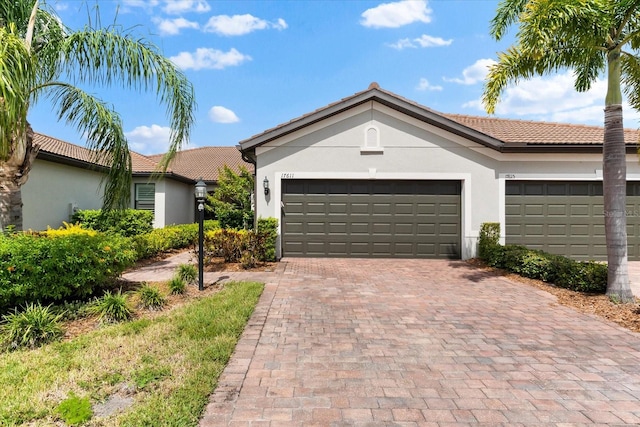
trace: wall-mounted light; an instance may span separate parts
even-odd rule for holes
[[[264,192],[265,196],[269,194],[270,190],[269,189],[269,181],[266,175],[263,181]]]

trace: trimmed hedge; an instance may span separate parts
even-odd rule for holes
[[[260,218],[257,221],[257,228],[256,226],[257,233],[264,236],[264,257],[262,261],[276,261],[276,247],[278,220],[272,217]]]
[[[34,234],[19,233],[10,236],[0,235],[0,311],[30,302],[53,302],[86,297],[116,278],[127,268],[133,265],[136,259],[136,252],[132,249],[130,240],[120,236],[100,234],[92,236],[85,233],[69,234],[51,237]]]
[[[495,237],[496,229],[498,238],[500,233],[499,224],[493,223],[484,223],[481,227],[478,255],[489,266],[501,268],[528,278],[536,279],[555,284],[556,286],[576,291],[588,293],[605,293],[607,284],[607,264],[590,261],[585,262],[572,260],[566,257],[547,253],[543,251],[529,249],[524,246],[516,245],[500,245]]]
[[[173,225],[160,229],[155,229],[148,233],[132,237],[134,246],[138,259],[148,258],[172,249],[181,249],[197,243],[198,237],[199,225],[196,223],[192,224]],[[216,220],[208,220],[204,222],[204,232],[211,231],[219,229],[219,222]]]
[[[85,228],[103,232],[116,234],[128,237],[149,233],[153,230],[153,212],[146,210],[124,209],[126,210],[113,210],[109,211],[95,210],[80,210],[75,213],[72,218],[72,222],[81,224]]]

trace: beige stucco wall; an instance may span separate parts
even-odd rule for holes
[[[63,221],[69,221],[73,208],[84,209],[99,209],[102,204],[102,188],[100,184],[103,175],[101,173],[48,161],[36,159],[26,184],[22,186],[23,206],[23,229],[44,230],[49,226],[55,228],[62,226]]]
[[[44,230],[48,227],[57,228],[70,219],[73,209],[101,209],[103,189],[101,182],[104,175],[100,172],[44,160],[36,159],[26,184],[22,186],[23,206],[23,229]],[[154,227],[159,228],[172,224],[192,223],[194,219],[194,198],[192,185],[169,179],[161,179],[157,181],[151,181],[147,178],[133,177],[131,208],[135,203],[134,183],[156,183],[155,192],[156,214],[154,218]]]
[[[152,179],[148,178],[134,177],[131,192],[132,196],[131,201],[131,207],[135,207],[135,184],[140,183],[151,183],[155,184],[155,203],[154,228],[162,228],[168,225],[175,224],[194,223],[194,206],[193,185],[169,179]]]
[[[257,211],[260,216],[273,216],[281,220],[280,206],[282,179],[422,179],[426,180],[447,179],[462,181],[462,257],[467,258],[473,254],[480,224],[487,221],[499,221],[499,212],[496,208],[499,202],[500,196],[496,173],[498,161],[468,147],[469,142],[441,132],[435,128],[405,116],[384,106],[367,104],[353,109],[258,148],[256,152],[258,161],[257,181],[260,187],[265,176],[270,180],[271,194],[266,197],[260,189],[257,193]],[[367,129],[376,128],[379,142],[378,146],[364,149]]]
[[[449,179],[462,181],[462,259],[475,256],[480,225],[485,222],[500,222],[505,231],[504,189],[506,180],[517,179],[597,180],[602,178],[601,154],[504,154],[422,122],[375,102],[370,102],[311,125],[257,148],[257,211],[259,216],[281,218],[281,195],[282,181],[286,179]],[[628,179],[640,180],[640,167],[636,156],[630,155]],[[363,149],[367,143],[367,128],[377,130],[378,142],[377,147]],[[261,186],[265,176],[270,180],[270,194],[265,196]]]

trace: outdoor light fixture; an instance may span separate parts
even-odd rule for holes
[[[195,185],[195,196],[198,206],[197,204],[199,228],[199,236],[198,240],[199,246],[199,255],[198,259],[199,275],[199,280],[198,285],[200,291],[204,290],[203,277],[203,247],[204,233],[203,229],[204,215],[204,205],[207,194],[207,185],[203,182],[202,177]]]
[[[270,192],[269,187],[269,181],[266,175],[263,181],[264,193],[266,197],[269,193]]]

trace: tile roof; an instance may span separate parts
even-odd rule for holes
[[[443,114],[444,117],[503,141],[506,144],[514,143],[539,144],[579,144],[602,145],[604,136],[604,127],[562,123],[542,122],[474,116],[454,114]],[[640,140],[640,131],[632,129],[625,129],[625,140],[627,144],[637,144]]]
[[[178,152],[167,171],[168,175],[185,178],[195,181],[202,177],[206,181],[216,181],[218,177],[218,170],[226,164],[234,170],[238,170],[241,164],[252,172],[254,166],[243,161],[240,152],[234,147],[203,147]],[[61,160],[84,163],[88,166],[95,165],[91,150],[81,146],[73,144],[40,133],[34,132],[34,142],[40,146],[40,152],[51,155]],[[158,164],[163,155],[147,156],[131,151],[133,174],[149,174],[157,171]]]
[[[34,134],[34,142],[40,147],[40,151],[73,161],[78,161],[89,164],[96,164],[99,166],[104,166],[104,162],[95,162],[92,151],[84,147],[36,132]],[[155,171],[157,166],[156,162],[141,154],[131,151],[132,163],[132,169],[134,173],[150,173]]]
[[[225,165],[229,166],[232,170],[238,171],[242,165],[251,172],[254,168],[253,164],[245,162],[237,148],[233,146],[210,146],[179,151],[171,162],[169,167],[172,172],[189,178],[195,181],[201,178],[205,181],[217,181],[219,174],[219,170]],[[163,154],[148,156],[151,159],[159,163],[162,158]]]

